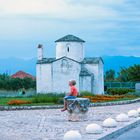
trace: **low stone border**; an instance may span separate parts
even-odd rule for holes
[[[50,106],[46,105],[48,106],[0,106],[0,111],[9,110],[9,111],[12,110],[28,110],[43,109],[59,109],[63,107],[63,105],[54,105]],[[105,106],[120,105],[126,104],[130,104],[138,102],[140,102],[140,98],[132,100],[120,101],[113,102],[99,103],[92,103],[91,102],[90,107]]]
[[[97,140],[113,140],[111,139],[115,138],[128,131],[131,129],[135,128],[136,127],[140,124],[140,119],[128,125],[124,126],[124,127],[119,129],[115,131],[100,138]]]
[[[0,111],[4,111],[5,110],[9,111],[12,110],[31,110],[44,109],[58,109],[63,107],[63,105],[59,105],[55,106],[56,105],[52,106],[0,106]]]
[[[98,103],[92,103],[91,102],[90,107],[101,106],[108,106],[117,105],[130,104],[138,102],[140,102],[140,98],[132,100],[130,100],[118,101],[112,102]]]

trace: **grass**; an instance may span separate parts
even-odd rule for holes
[[[52,94],[38,94],[40,95],[36,95],[28,97],[0,97],[0,106],[8,106],[8,102],[12,100],[17,100],[30,101],[33,103],[29,104],[23,104],[26,105],[30,106],[32,105],[36,106],[37,105],[52,105],[59,104],[63,104],[63,100],[64,94],[58,94],[60,95]]]
[[[29,104],[25,104],[21,106],[33,106],[48,105],[54,105],[63,104],[63,100],[64,94],[44,94],[46,95],[42,94],[38,94],[40,95],[36,95],[29,97],[0,97],[0,106],[8,106],[8,102],[12,100],[19,100],[30,101],[33,103]],[[83,94],[84,96],[80,96],[83,97],[84,97],[86,95],[87,97],[87,95],[92,98],[96,99],[97,97],[97,103],[106,102],[114,102],[119,101],[130,100],[138,98],[140,98],[140,96],[136,96],[135,94],[129,95],[129,94],[124,96],[123,98],[118,98],[110,100],[105,100],[107,101],[103,100],[100,100],[100,99],[101,94],[100,96],[92,95],[92,96],[88,93]],[[109,94],[107,98],[110,96]],[[140,95],[139,93],[138,95]],[[99,97],[99,101],[98,99]],[[102,96],[101,98],[102,99]]]

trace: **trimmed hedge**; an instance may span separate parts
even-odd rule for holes
[[[108,90],[107,88],[107,93],[113,95],[122,95],[126,94],[130,92],[134,92],[135,90],[134,89],[120,88],[109,88]]]

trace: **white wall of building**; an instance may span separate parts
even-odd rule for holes
[[[102,66],[102,62],[99,63],[101,64],[85,64],[85,66],[90,72],[94,74],[93,87],[93,93],[98,94],[104,94],[104,88],[103,81],[104,83],[103,78],[103,74],[104,73],[100,72],[104,70],[101,68],[104,68],[100,66]]]
[[[48,93],[52,92],[61,93],[63,92],[68,93],[69,91],[69,86],[68,84],[70,79],[75,79],[77,83],[76,86],[79,92],[80,91],[88,91],[92,92],[96,94],[103,94],[104,92],[104,84],[103,65],[101,61],[99,64],[85,64],[85,67],[94,75],[94,79],[92,83],[91,79],[92,80],[90,76],[83,77],[79,77],[79,75],[81,68],[80,64],[76,62],[66,58],[64,58],[59,60],[58,60],[50,64],[37,64],[36,68],[37,74],[37,93]],[[92,89],[92,85],[93,87],[93,92]]]
[[[99,76],[98,74],[99,78],[98,76],[100,82],[99,83],[99,93],[105,94],[104,93],[104,65],[101,60],[99,63]]]
[[[80,91],[87,91],[91,92],[91,77],[89,76],[81,76],[80,79]]]
[[[51,70],[52,68],[51,64],[37,64],[36,66],[36,70],[37,84],[37,93],[47,93],[52,92],[52,74]]]
[[[60,58],[65,56],[80,62],[81,61],[84,59],[84,47],[82,42],[57,42],[56,47],[56,59]]]
[[[80,67],[79,63],[73,61],[65,58],[54,62],[53,65],[53,75],[52,80],[53,88],[53,92],[61,93],[63,92],[68,93],[70,91],[69,88],[69,80],[73,79],[76,80],[76,86],[79,91],[79,79]]]
[[[69,86],[69,80],[73,79],[76,80],[76,86],[79,91],[79,79],[80,67],[79,63],[73,61],[69,59],[64,58],[56,61],[50,64],[37,64],[36,70],[37,72],[37,93],[50,93],[48,92],[55,93],[68,93],[70,91]]]

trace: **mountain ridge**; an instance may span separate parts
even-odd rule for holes
[[[6,73],[10,75],[11,75],[15,73],[20,70],[24,71],[31,74],[35,76],[36,74],[36,62],[37,58],[26,59],[11,57],[9,58],[0,58],[0,71],[1,75],[2,73]],[[120,69],[120,67],[126,67],[126,68],[135,64],[140,64],[140,57],[130,56],[102,56],[102,58],[104,62],[104,71],[106,71],[110,69],[114,69],[117,73]]]

